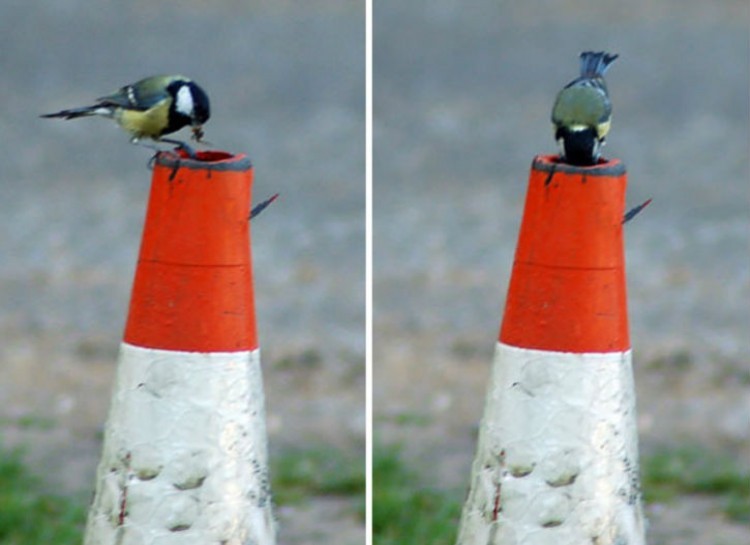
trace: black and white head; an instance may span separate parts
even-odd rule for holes
[[[210,118],[210,106],[208,97],[204,90],[193,82],[184,80],[178,80],[171,83],[166,90],[173,96],[172,111],[173,115],[179,118],[183,122],[183,126],[188,124],[195,128],[199,128]]]

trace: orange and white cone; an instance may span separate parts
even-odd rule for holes
[[[627,310],[622,226],[627,176],[623,164],[615,160],[584,169],[559,163],[552,156],[539,156],[532,165],[524,213],[471,478],[470,491],[464,507],[458,540],[458,545],[640,545],[645,542],[641,506],[635,404]]]
[[[85,538],[86,545],[247,545],[273,545],[275,538],[268,473],[263,389],[255,320],[249,224],[252,172],[249,159],[220,152],[199,152],[197,161],[163,153],[155,160],[150,197],[124,338],[120,351],[117,374],[93,503],[90,509]]]

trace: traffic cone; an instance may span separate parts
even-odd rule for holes
[[[207,150],[190,159],[173,153],[159,153],[154,162],[151,190],[124,338],[120,350],[117,373],[93,503],[90,509],[85,538],[86,545],[247,545],[272,545],[275,541],[268,472],[263,388],[255,320],[249,224],[252,177],[251,163],[245,156]]]
[[[574,167],[559,162],[555,156],[539,156],[533,161],[521,228],[471,477],[470,490],[462,514],[458,545],[589,545],[642,545],[644,537],[640,490],[634,388],[628,327],[622,227],[627,176],[624,165],[615,159],[592,167]]]

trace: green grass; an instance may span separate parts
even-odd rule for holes
[[[56,425],[54,420],[52,419],[36,415],[23,415],[15,418],[0,418],[0,426],[13,426],[25,430],[29,430],[33,429],[45,431],[54,429]]]
[[[21,450],[8,451],[0,448],[0,542],[4,545],[56,545],[81,544],[86,514],[86,508],[75,500],[43,492],[39,480],[31,474],[23,463]]]
[[[40,480],[32,474],[23,462],[22,452],[18,450],[6,450],[0,447],[0,545],[80,545],[83,539],[83,533],[88,506],[83,498],[71,498],[49,494],[43,491]],[[276,505],[286,505],[300,502],[315,496],[333,495],[340,496],[353,496],[358,498],[357,513],[364,520],[365,500],[365,477],[364,456],[357,453],[351,454],[325,447],[317,447],[312,449],[283,451],[272,459],[272,492]]]
[[[722,505],[722,511],[727,518],[735,522],[750,523],[750,472],[741,469],[737,461],[727,455],[695,445],[684,445],[676,448],[662,447],[653,454],[644,458],[642,465],[642,486],[644,493],[644,498],[647,503],[669,503],[686,494],[697,494],[718,496]]]
[[[408,411],[402,411],[386,417],[378,417],[376,423],[386,422],[401,426],[425,427],[429,425],[433,422],[434,418],[430,414]]]
[[[315,448],[282,451],[271,458],[272,491],[275,503],[279,505],[287,505],[297,503],[314,496],[354,496],[360,499],[359,513],[363,516],[366,483],[364,455],[357,452],[349,453],[326,447],[313,447]]]
[[[392,446],[377,446],[373,455],[373,529],[374,545],[405,545],[415,543],[429,543],[433,545],[452,545],[455,540],[463,497],[460,491],[440,490],[426,483],[425,478],[404,463],[400,449]],[[7,451],[0,448],[0,543],[4,545],[64,545],[81,543],[86,513],[85,501],[45,493],[38,479],[24,466],[20,450]],[[662,448],[642,460],[642,480],[645,502],[650,503],[668,503],[690,494],[714,495],[721,503],[721,509],[727,519],[740,523],[750,523],[750,472],[741,469],[736,460],[699,446],[682,446],[674,448]],[[283,451],[272,458],[272,491],[277,505],[294,504],[316,496],[336,495],[359,498],[359,515],[364,516],[365,477],[362,456],[324,447]]]
[[[376,447],[373,458],[374,487],[373,492],[373,535],[375,545],[405,545],[415,543],[429,543],[433,545],[453,545],[457,531],[463,495],[458,491],[441,490],[425,485],[424,478],[405,465],[398,447]],[[663,448],[642,460],[642,484],[646,503],[661,503],[677,501],[686,495],[704,494],[716,497],[726,518],[737,523],[750,523],[750,473],[741,469],[735,460],[725,455],[696,446],[683,446],[675,448]]]
[[[417,543],[428,543],[432,545],[453,545],[456,535],[461,508],[461,493],[451,493],[434,489],[424,483],[422,477],[404,465],[398,448],[380,446],[375,448],[373,455],[373,539],[375,545],[409,545]]]

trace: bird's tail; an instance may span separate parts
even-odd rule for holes
[[[73,119],[81,117],[97,115],[111,117],[112,113],[112,109],[101,105],[97,105],[95,106],[91,106],[69,109],[68,109],[53,113],[40,115],[43,118],[54,118]]]
[[[609,66],[619,55],[617,54],[611,54],[604,52],[599,52],[585,51],[580,54],[581,72],[581,77],[589,78],[602,77],[605,73]]]

